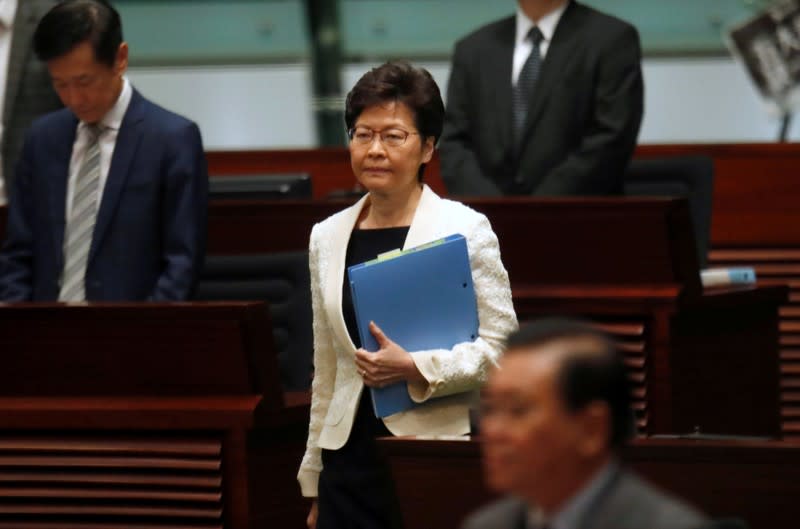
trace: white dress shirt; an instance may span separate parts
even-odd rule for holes
[[[99,209],[107,179],[119,130],[131,99],[132,93],[132,88],[127,78],[123,78],[123,88],[115,104],[111,109],[98,123],[104,127],[99,139],[100,145],[100,170],[97,211]],[[76,179],[78,172],[84,161],[91,139],[88,128],[88,124],[81,121],[78,125],[75,142],[73,146],[69,169],[69,177],[66,204],[66,219],[68,219],[71,211]]]
[[[0,0],[0,144],[2,143],[3,133],[5,98],[8,76],[10,54],[13,34],[13,24],[16,14],[18,4],[17,0]],[[0,205],[5,204],[4,180],[2,158],[2,153],[0,153]]]
[[[570,1],[567,1],[555,10],[542,17],[536,24],[525,14],[519,6],[517,7],[515,45],[513,58],[512,77],[512,86],[515,86],[525,62],[531,53],[533,44],[527,37],[530,30],[536,25],[543,35],[543,39],[540,45],[540,54],[543,61],[560,20]]]

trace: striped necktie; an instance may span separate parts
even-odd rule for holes
[[[516,141],[520,141],[528,112],[529,106],[537,79],[541,69],[542,59],[540,49],[540,45],[544,37],[540,29],[534,26],[528,33],[527,38],[532,44],[532,48],[530,53],[520,72],[517,82],[512,91],[512,98],[514,129]]]
[[[64,266],[59,297],[59,301],[86,301],[85,276],[88,257],[97,215],[100,174],[100,149],[99,138],[103,128],[91,124],[88,128],[89,144],[83,162],[76,176],[72,204],[66,224],[64,244]]]

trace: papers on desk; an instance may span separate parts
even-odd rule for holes
[[[756,283],[756,277],[755,270],[751,267],[732,267],[730,268],[714,268],[706,269],[701,271],[701,283],[704,288],[754,284]]]
[[[374,321],[389,338],[409,352],[436,349],[450,349],[458,343],[474,341],[478,335],[478,313],[466,242],[462,235],[457,234],[403,251],[394,251],[380,256],[375,260],[349,267],[348,274],[359,334],[363,348],[368,351],[377,351],[379,347],[369,330],[369,321]],[[416,407],[409,395],[406,383],[402,382],[383,388],[371,388],[376,417],[384,417]]]

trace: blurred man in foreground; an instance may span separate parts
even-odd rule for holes
[[[701,526],[705,518],[687,505],[655,489],[621,464],[617,455],[634,429],[625,367],[613,343],[601,333],[583,323],[573,320],[549,319],[539,321],[510,336],[505,354],[490,378],[484,393],[482,424],[484,466],[490,488],[515,496],[494,503],[475,514],[464,524],[464,529],[646,529],[691,529]]]

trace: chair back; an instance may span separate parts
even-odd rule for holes
[[[666,158],[633,159],[624,177],[623,192],[625,196],[661,196],[684,197],[688,199],[698,254],[698,261],[701,268],[706,266],[710,239],[714,170],[713,159],[706,156],[678,156]]]
[[[286,252],[281,253],[254,255],[208,255],[195,295],[197,301],[230,301],[255,300],[268,301],[273,328],[274,345],[278,354],[282,383],[285,391],[307,390],[310,386],[313,361],[313,343],[309,269],[307,252]]]

